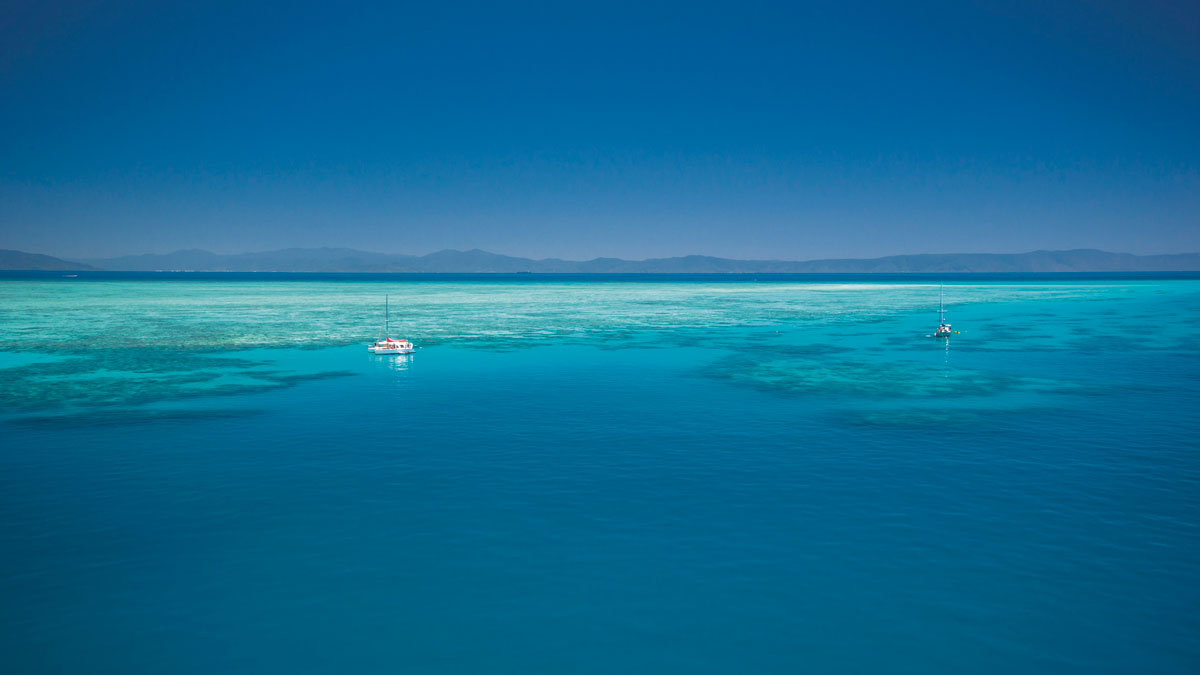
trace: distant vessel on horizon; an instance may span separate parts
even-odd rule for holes
[[[414,345],[409,341],[404,339],[396,340],[391,339],[389,333],[389,323],[388,296],[385,295],[385,319],[376,342],[369,346],[368,350],[378,355],[397,355],[410,354],[415,351]]]

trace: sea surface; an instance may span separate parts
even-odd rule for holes
[[[1200,279],[1195,275],[946,277],[945,304],[957,335],[936,341],[938,277],[771,276],[687,277],[425,276],[10,274],[0,277],[0,658],[6,673],[1054,673],[1200,673]],[[364,349],[380,333],[385,295],[390,297],[391,332],[420,346],[411,358],[378,357]]]

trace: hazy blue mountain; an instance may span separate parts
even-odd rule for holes
[[[1017,254],[931,254],[892,256],[872,259],[840,259],[803,261],[737,260],[698,255],[630,261],[606,257],[581,262],[556,259],[536,260],[496,254],[476,249],[467,251],[445,250],[421,256],[375,253],[336,248],[319,248],[222,255],[200,250],[186,250],[173,253],[87,260],[100,269],[134,271],[345,272],[469,273],[925,273],[987,272],[996,273],[1155,271],[1200,271],[1200,253],[1141,256],[1088,249],[1061,251],[1039,251]]]
[[[82,263],[68,261],[45,255],[29,253],[13,250],[0,249],[0,270],[59,270],[68,271],[91,270],[96,268]]]

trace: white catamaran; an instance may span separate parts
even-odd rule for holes
[[[369,346],[368,350],[378,355],[397,355],[410,354],[414,352],[415,348],[412,343],[407,340],[394,340],[390,338],[389,331],[388,306],[388,298],[385,294],[385,319],[380,331],[379,337],[376,342]]]
[[[941,338],[948,338],[952,335],[951,325],[945,321],[943,284],[939,284],[939,324],[935,332],[934,337]]]

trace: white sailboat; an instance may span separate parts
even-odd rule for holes
[[[388,298],[385,294],[385,319],[376,342],[369,346],[368,350],[378,355],[395,355],[410,354],[415,351],[414,345],[409,341],[404,339],[396,340],[390,339],[389,328]]]
[[[941,338],[949,338],[952,333],[951,325],[945,321],[943,284],[939,284],[939,324],[935,332],[934,337]]]

